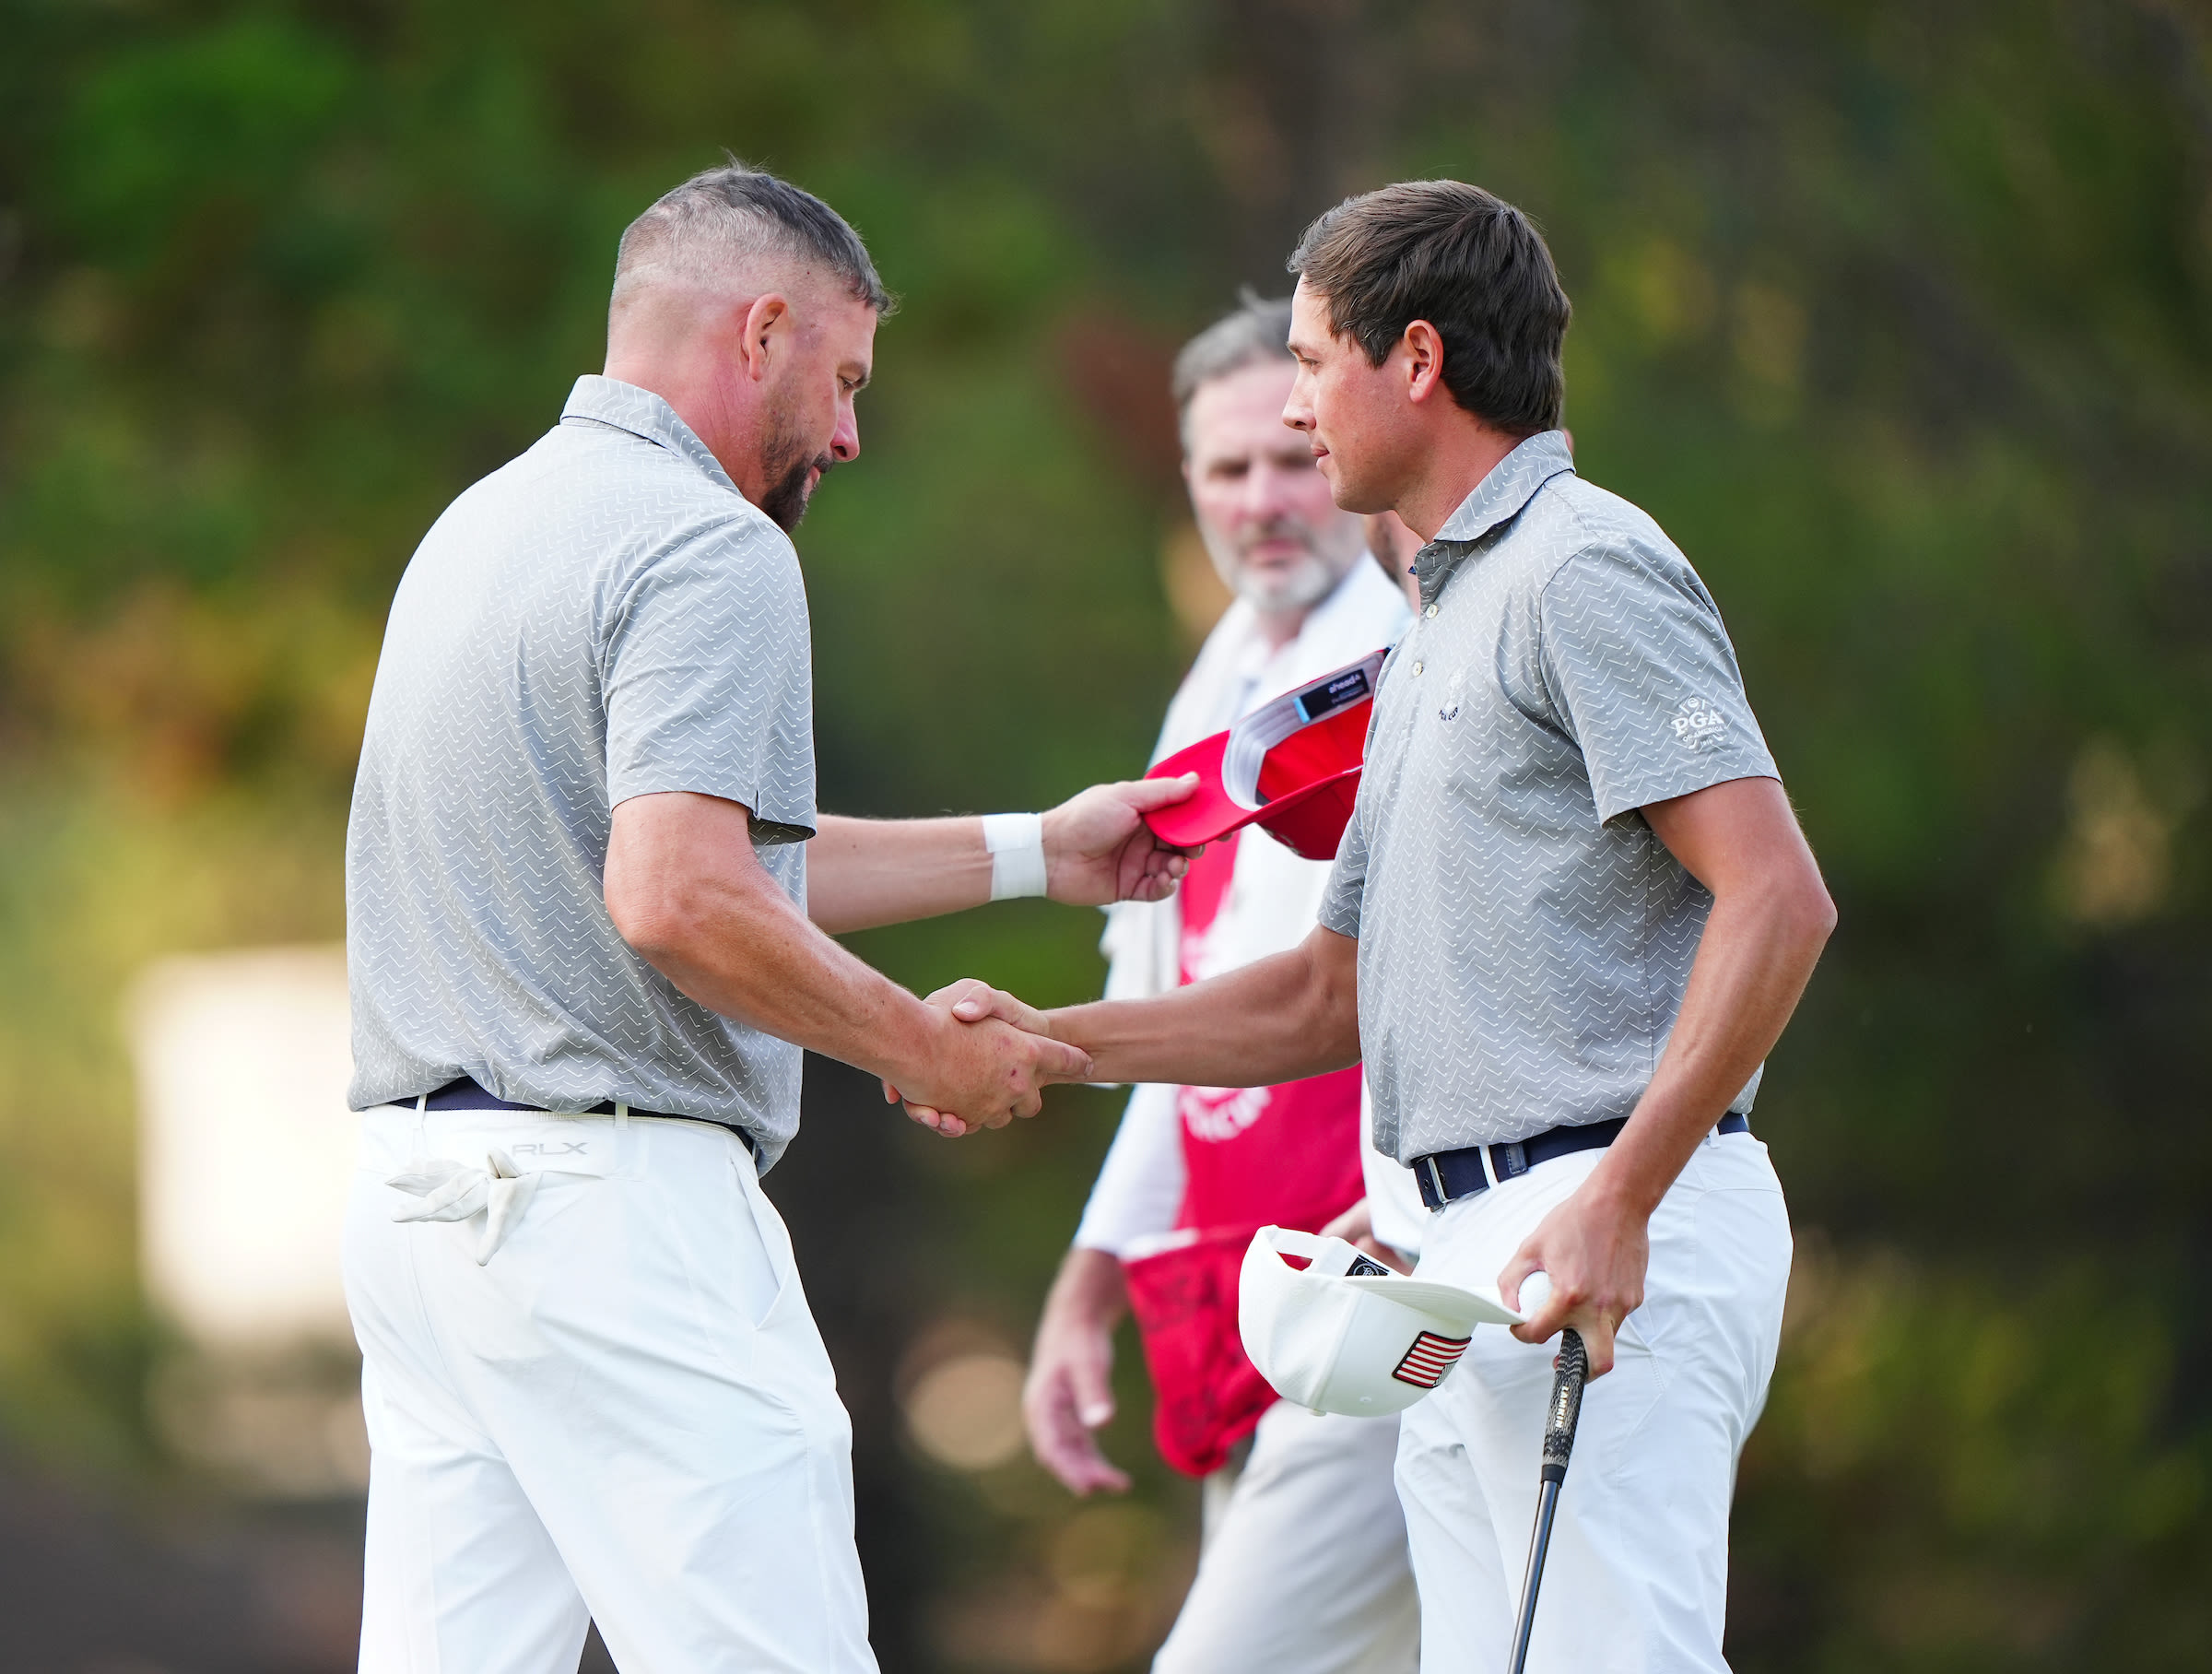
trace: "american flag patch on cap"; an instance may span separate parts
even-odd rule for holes
[[[1391,1374],[1397,1380],[1425,1389],[1433,1389],[1452,1368],[1469,1344],[1471,1338],[1450,1338],[1424,1329]]]

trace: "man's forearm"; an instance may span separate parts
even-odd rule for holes
[[[872,820],[824,815],[808,847],[808,914],[816,925],[831,936],[955,912],[984,903],[992,897],[993,859],[985,845],[980,816],[903,820]]]
[[[1112,1330],[1127,1311],[1127,1290],[1121,1259],[1105,1251],[1075,1245],[1068,1250],[1048,1294],[1039,1334],[1054,1326],[1079,1326]]]
[[[708,1008],[798,1045],[894,1079],[927,1061],[935,1015],[921,1000],[844,950],[779,894],[704,881],[692,884],[688,896],[619,927],[639,953],[691,998]]]
[[[1815,873],[1773,876],[1715,898],[1665,1054],[1629,1124],[1594,1172],[1587,1188],[1648,1218],[1701,1140],[1780,1038],[1810,977],[1833,922],[1833,912]]]
[[[1077,1050],[995,1021],[980,1031],[954,1019],[947,1008],[927,1005],[853,957],[807,918],[759,861],[750,843],[751,815],[742,805],[699,793],[642,794],[616,807],[604,872],[605,902],[616,929],[635,951],[686,995],[707,1008],[865,1069],[909,1094],[938,1132],[952,1135],[1035,1114],[1045,1084],[1091,1076],[1088,1057]]]
[[[1188,796],[1195,776],[1096,784],[1041,814],[890,821],[823,818],[809,848],[809,910],[814,922],[833,934],[933,916],[1005,897],[1043,895],[1066,904],[1100,905],[1124,900],[1158,901],[1171,893],[1187,863],[1182,852],[1163,846],[1145,824],[1146,815]]]
[[[1359,1058],[1355,942],[1318,928],[1298,948],[1249,964],[1227,974],[1143,1000],[1100,1002],[1049,1013],[1053,1034],[1092,1054],[1094,1074],[1101,1080],[1230,1087],[1277,1084],[1343,1067]]]
[[[1531,1272],[1543,1271],[1553,1280],[1550,1295],[1512,1335],[1535,1343],[1570,1324],[1583,1335],[1593,1376],[1603,1376],[1614,1363],[1614,1332],[1645,1299],[1652,1215],[1704,1137],[1776,1042],[1800,996],[1834,921],[1834,909],[1778,781],[1755,776],[1719,784],[1642,809],[1655,835],[1713,898],[1666,1051],[1625,1128],[1573,1194],[1550,1210],[1500,1271],[1498,1281],[1509,1303]]]

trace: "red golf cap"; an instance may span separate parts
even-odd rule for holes
[[[1254,822],[1304,858],[1333,859],[1356,798],[1375,681],[1386,653],[1378,651],[1265,703],[1225,731],[1165,758],[1147,776],[1173,777],[1195,772],[1200,782],[1189,799],[1144,816],[1159,840],[1179,848],[1197,847]]]

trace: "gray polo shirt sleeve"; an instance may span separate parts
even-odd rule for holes
[[[1340,842],[1339,849],[1317,914],[1317,924],[1337,934],[1358,939],[1370,850],[1367,828],[1371,807],[1362,789]],[[1376,680],[1378,693],[1398,664],[1403,640],[1392,646]],[[1374,737],[1374,722],[1372,710],[1365,749],[1371,752]]]
[[[786,540],[752,518],[741,517],[700,530],[644,562],[624,585],[610,617],[604,654],[609,806],[646,793],[683,791],[720,796],[750,808],[757,824],[794,838],[812,836],[815,823],[809,622],[798,559]]]
[[[1357,804],[1352,817],[1347,822],[1319,911],[1317,923],[1336,934],[1355,938],[1359,937],[1362,901],[1368,865],[1368,845],[1362,816],[1364,808]]]
[[[1538,616],[1537,671],[1560,723],[1583,756],[1598,821],[1603,824],[1631,809],[1741,778],[1779,775],[1746,696],[1739,668],[1716,606],[1691,567],[1677,555],[1625,540],[1587,546],[1562,564],[1544,588]]]

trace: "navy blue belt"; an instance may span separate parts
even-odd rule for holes
[[[492,1109],[547,1114],[542,1107],[509,1102],[492,1095],[472,1078],[465,1075],[427,1094],[422,1108],[431,1111],[472,1111]],[[565,1114],[616,1115],[617,1104],[611,1099],[582,1110],[561,1113]],[[632,1107],[629,1114],[635,1117],[683,1120],[707,1120],[703,1118],[682,1117]],[[757,1158],[758,1146],[749,1133],[730,1124],[715,1124],[730,1127]]]
[[[1547,1161],[1577,1152],[1608,1147],[1627,1126],[1627,1118],[1617,1118],[1587,1125],[1557,1126],[1524,1140],[1433,1153],[1415,1159],[1411,1166],[1425,1206],[1433,1210],[1488,1189],[1492,1183],[1512,1179]],[[1749,1133],[1747,1118],[1732,1112],[1719,1121],[1716,1132],[1724,1135]],[[1488,1151],[1488,1172],[1484,1167]]]

